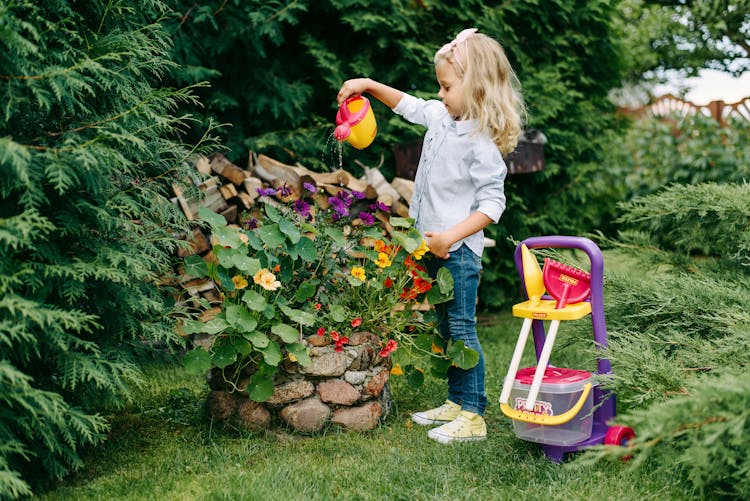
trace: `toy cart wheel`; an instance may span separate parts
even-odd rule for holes
[[[611,445],[624,446],[631,439],[635,438],[635,434],[632,428],[625,426],[613,426],[608,428],[604,438],[604,445]]]

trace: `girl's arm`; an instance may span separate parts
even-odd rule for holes
[[[449,249],[452,244],[482,230],[492,222],[491,218],[482,212],[476,211],[463,220],[447,230],[440,232],[424,232],[427,239],[427,244],[432,254],[440,258],[447,259],[449,256]]]
[[[337,95],[337,102],[339,106],[349,97],[367,92],[382,102],[391,109],[395,108],[403,96],[403,92],[399,90],[368,78],[357,78],[345,81]]]

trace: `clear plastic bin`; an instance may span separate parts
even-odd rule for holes
[[[552,416],[562,414],[571,409],[578,401],[582,394],[584,385],[591,382],[591,373],[585,371],[565,368],[547,367],[536,402],[534,413]],[[593,390],[588,395],[579,413],[566,423],[559,425],[544,425],[517,420],[513,420],[514,431],[517,437],[524,440],[545,444],[561,446],[573,445],[588,439],[592,434],[593,417],[592,413],[593,399]],[[518,371],[511,391],[509,405],[516,410],[523,410],[533,379],[536,367],[527,367]]]

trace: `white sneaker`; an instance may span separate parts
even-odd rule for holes
[[[444,404],[439,407],[425,411],[412,414],[411,419],[416,423],[422,425],[438,425],[451,422],[459,415],[461,408],[459,405],[447,399]]]
[[[461,411],[455,420],[433,429],[428,432],[428,437],[441,443],[447,444],[453,442],[460,442],[484,440],[487,438],[487,433],[485,420],[479,414],[467,411]]]

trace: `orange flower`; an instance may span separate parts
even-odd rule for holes
[[[354,328],[360,327],[362,323],[362,319],[361,317],[357,317],[351,321],[351,326]]]

